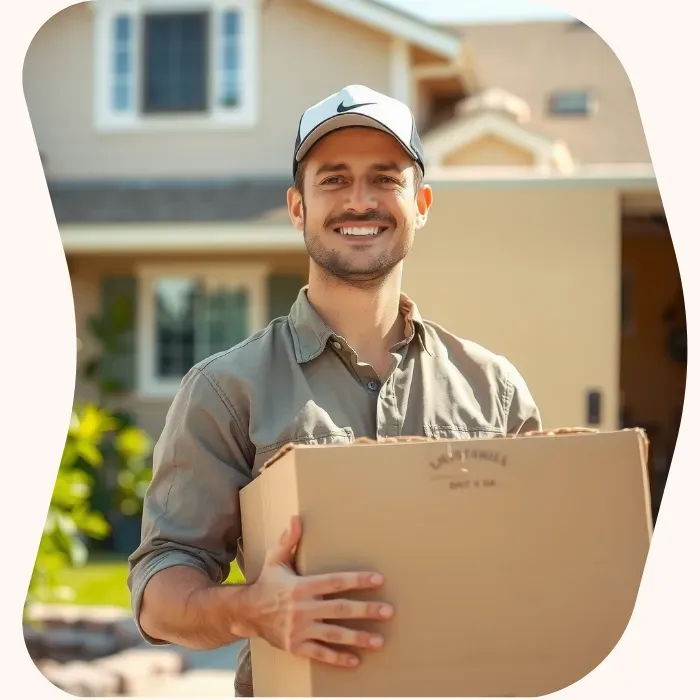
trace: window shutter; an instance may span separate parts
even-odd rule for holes
[[[100,342],[101,352],[99,379],[105,390],[131,391],[136,387],[136,313],[138,282],[135,277],[103,277],[101,281],[101,316],[98,323],[105,340]]]
[[[308,283],[307,275],[295,273],[285,273],[283,274],[273,274],[268,277],[268,320],[271,321],[276,318],[288,315],[302,287]]]

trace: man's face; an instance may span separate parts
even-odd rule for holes
[[[307,248],[312,261],[334,277],[354,284],[365,284],[381,280],[404,259],[412,245],[416,229],[424,224],[432,199],[430,188],[426,186],[416,187],[413,161],[393,136],[375,129],[355,127],[332,132],[313,147],[304,160],[303,193],[291,188],[288,194],[288,205],[294,225],[303,232]]]

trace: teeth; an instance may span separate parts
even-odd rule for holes
[[[370,228],[368,227],[357,227],[349,228],[343,227],[339,230],[343,235],[360,236],[377,235],[379,232],[379,227]]]

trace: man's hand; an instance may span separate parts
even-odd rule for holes
[[[382,576],[372,572],[339,573],[301,577],[294,571],[294,556],[301,537],[301,522],[296,516],[281,539],[276,549],[268,558],[258,580],[247,588],[245,605],[246,619],[234,623],[231,630],[237,637],[261,637],[274,646],[299,656],[342,667],[356,667],[360,659],[349,651],[333,649],[329,645],[367,649],[380,649],[384,640],[378,635],[347,628],[337,623],[342,620],[386,620],[394,614],[391,606],[378,602],[363,602],[344,599],[323,599],[328,595],[335,595],[353,590],[376,589],[382,585]]]

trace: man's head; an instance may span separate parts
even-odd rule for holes
[[[373,284],[382,280],[403,260],[410,249],[417,229],[424,225],[432,202],[432,191],[423,182],[424,169],[422,150],[411,111],[403,103],[361,86],[350,86],[308,109],[301,118],[295,149],[293,170],[296,185],[288,191],[289,212],[295,227],[303,232],[311,261],[333,277],[359,285]]]

